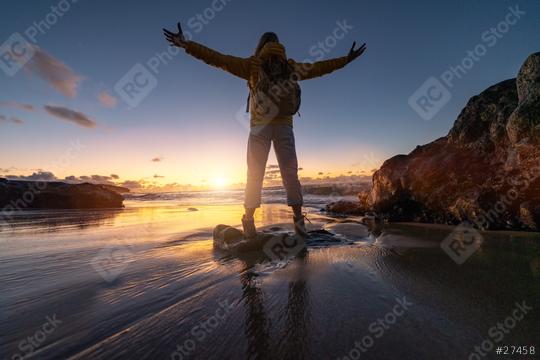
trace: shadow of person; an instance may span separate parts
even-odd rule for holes
[[[267,258],[263,253],[257,252],[238,254],[234,256],[229,255],[225,258],[236,258],[243,264],[239,274],[242,290],[242,295],[240,303],[243,303],[245,308],[245,319],[244,330],[247,341],[247,359],[265,359],[270,358],[271,351],[270,340],[270,322],[266,314],[263,292],[258,283],[258,274],[254,271],[254,267],[258,264],[266,262]]]
[[[283,354],[282,359],[299,359],[310,358],[308,351],[309,348],[307,343],[310,317],[310,303],[310,294],[308,285],[306,265],[309,253],[303,250],[297,257],[295,272],[296,272],[294,280],[289,282],[288,287],[288,296],[286,310],[286,318],[285,329],[280,340],[283,350]]]
[[[265,296],[259,280],[259,275],[255,270],[255,266],[267,260],[266,256],[260,253],[246,254],[237,257],[243,264],[240,276],[242,287],[242,301],[245,307],[245,334],[247,341],[246,359],[272,359],[276,358],[287,359],[299,359],[308,358],[306,341],[308,328],[307,321],[310,317],[305,315],[308,311],[309,295],[307,283],[305,265],[307,260],[308,252],[303,250],[294,260],[295,272],[293,276],[294,280],[290,281],[288,285],[287,304],[283,314],[278,314],[278,319],[285,318],[285,322],[282,329],[274,327],[268,313],[269,304],[265,303]],[[272,337],[272,331],[278,330],[275,337]],[[275,344],[271,343],[273,338],[277,340]],[[280,296],[273,296],[277,300]]]

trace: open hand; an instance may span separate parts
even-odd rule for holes
[[[355,50],[356,42],[353,42],[353,44],[348,54],[348,62],[350,62],[354,60],[360,56],[366,49],[366,45],[365,43],[360,46],[360,48],[356,49]]]
[[[185,38],[179,21],[177,25],[178,27],[178,33],[174,33],[164,28],[163,29],[166,40],[170,42],[171,46],[175,46],[183,48],[186,46],[188,41]]]

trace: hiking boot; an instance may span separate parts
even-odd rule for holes
[[[242,218],[242,224],[244,232],[244,238],[248,239],[252,239],[257,237],[256,227],[255,227],[253,218],[249,219],[246,219],[244,215]]]
[[[308,237],[309,235],[306,229],[305,223],[305,219],[307,219],[305,215],[301,215],[303,216],[297,217],[293,216],[295,234],[304,239]]]

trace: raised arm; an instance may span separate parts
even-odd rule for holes
[[[163,29],[167,41],[168,41],[174,46],[184,48],[186,52],[196,58],[201,60],[210,65],[217,67],[243,79],[249,80],[251,59],[249,58],[243,58],[229,55],[225,55],[196,42],[192,41],[186,40],[183,34],[180,23],[178,23],[178,33],[174,33],[167,30]]]
[[[345,56],[328,60],[320,61],[313,63],[298,63],[293,60],[289,60],[295,70],[295,72],[298,76],[299,80],[305,80],[325,75],[342,68],[360,56],[366,50],[366,44],[364,44],[359,48],[355,50],[356,42],[354,42],[347,56]]]

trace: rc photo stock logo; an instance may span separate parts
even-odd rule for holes
[[[409,99],[408,102],[411,108],[416,111],[421,118],[427,121],[432,119],[452,98],[450,91],[436,78],[432,76],[425,81],[415,92]]]
[[[450,91],[454,86],[456,80],[460,80],[472,70],[486,55],[491,47],[492,49],[518,22],[527,12],[520,9],[518,5],[514,5],[509,7],[507,12],[503,19],[480,34],[480,42],[476,44],[473,48],[466,51],[466,55],[456,64],[448,68],[437,77],[431,76],[426,80],[420,86],[408,99],[409,106],[424,120],[428,121],[434,118],[445,105],[451,100],[452,96]]]
[[[251,94],[249,98],[249,110],[258,115],[261,119],[265,119],[269,121],[276,117],[279,113],[279,108],[277,104],[273,101],[272,97],[279,95],[272,90],[271,90],[269,95],[259,92],[255,95]],[[251,117],[249,112],[247,106],[245,106],[236,112],[236,120],[240,123],[249,131],[251,128]],[[252,96],[255,99],[251,99]],[[279,90],[279,88],[275,90]]]
[[[8,76],[12,77],[34,56],[40,36],[46,35],[48,31],[60,21],[63,16],[67,14],[73,4],[77,3],[78,0],[61,0],[50,6],[49,11],[30,25],[22,32],[25,36],[18,32],[14,33],[0,45],[0,69]]]
[[[250,94],[249,101],[246,105],[241,106],[235,114],[235,120],[243,126],[245,130],[249,131],[253,130],[251,127],[251,112],[257,114],[260,118],[269,120],[272,119],[279,114],[279,108],[277,104],[267,95],[260,93],[257,94],[255,99],[252,100]],[[258,131],[262,131],[262,126]]]
[[[35,48],[19,33],[13,33],[0,47],[0,67],[6,75],[12,77],[35,55]]]
[[[480,248],[483,241],[483,238],[479,231],[474,228],[469,222],[462,222],[441,242],[441,247],[450,257],[455,262],[459,265],[463,264],[473,253]]]
[[[169,46],[164,50],[156,53],[150,57],[144,63],[137,63],[115,84],[114,89],[121,99],[125,102],[132,108],[137,106],[155,89],[158,83],[156,76],[160,73],[161,67],[166,66],[172,62],[177,55],[184,51],[178,47],[174,46]],[[184,38],[188,41],[192,40],[195,34],[201,33],[206,26],[222,11],[231,0],[213,0],[210,5],[187,20],[188,30],[183,32]]]
[[[114,90],[124,102],[126,102],[132,108],[137,106],[157,87],[158,83],[157,77],[162,67],[167,65],[173,61],[176,56],[180,53],[180,48],[169,46],[166,50],[156,53],[147,59],[144,64],[140,62],[135,64],[131,68],[114,86]]]
[[[276,234],[271,236],[265,243],[263,247],[263,250],[270,260],[275,261],[281,261],[291,259],[293,258],[305,249],[305,242],[302,238],[297,235],[290,236],[289,234],[284,233],[282,234]]]
[[[91,260],[91,264],[95,271],[107,282],[114,282],[122,273],[133,259],[133,252],[129,245],[120,244],[116,245],[112,244],[106,246]]]
[[[158,82],[156,77],[141,63],[137,63],[115,84],[114,89],[117,94],[131,107],[133,108],[140,104],[150,93],[154,89],[156,88]]]
[[[37,354],[39,350],[47,345],[47,341],[54,332],[56,332],[59,326],[63,324],[63,321],[58,319],[56,313],[51,316],[46,316],[46,322],[31,335],[25,338],[18,343],[18,349],[20,352],[15,353],[8,359],[16,360],[20,360],[32,358]]]

